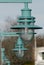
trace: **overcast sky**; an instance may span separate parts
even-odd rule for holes
[[[3,22],[3,26],[5,24],[4,21],[8,16],[13,18],[14,19],[18,18],[16,17],[19,16],[21,15],[21,10],[24,6],[24,4],[19,4],[21,3],[17,4],[19,3],[0,3],[0,23]],[[32,16],[36,17],[36,24],[42,27],[43,27],[43,29],[42,30],[38,30],[38,33],[44,33],[44,5],[44,0],[33,0],[33,1],[30,5],[29,3],[29,8],[33,9],[32,10]]]

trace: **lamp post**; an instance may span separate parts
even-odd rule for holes
[[[1,65],[7,65],[5,64],[10,65],[10,62],[7,58],[5,54],[5,48],[1,48]]]
[[[24,55],[24,51],[28,50],[28,49],[24,47],[24,44],[22,38],[26,40],[30,40],[29,41],[31,40],[31,42],[34,37],[34,34],[37,34],[33,31],[36,29],[42,29],[42,27],[40,27],[34,24],[35,22],[35,17],[31,16],[31,9],[28,8],[28,3],[32,3],[32,0],[0,0],[0,3],[24,3],[24,7],[21,11],[21,16],[19,16],[17,21],[19,24],[12,26],[11,25],[11,29],[17,29],[18,31],[19,32],[13,32],[15,33],[11,32],[7,32],[1,33],[3,37],[4,36],[18,36],[18,39],[16,45],[15,43],[15,48],[11,50],[14,51],[15,51],[16,55],[18,58],[22,58]],[[20,30],[21,31],[19,31],[19,30]]]
[[[11,26],[11,29],[17,29],[19,31],[20,30],[20,32],[19,33],[21,33],[21,34],[18,35],[21,35],[20,40],[18,39],[18,41],[17,41],[18,43],[15,44],[19,44],[19,48],[16,47],[17,45],[15,46],[14,50],[16,52],[17,51],[17,56],[19,56],[20,57],[20,53],[22,53],[22,52],[20,52],[22,50],[22,51],[25,51],[20,48],[20,45],[22,43],[23,46],[23,43],[21,42],[21,38],[25,39],[25,40],[29,40],[29,41],[31,40],[32,41],[33,38],[34,38],[34,34],[36,33],[34,31],[35,29],[42,29],[42,27],[40,27],[34,24],[35,23],[35,17],[31,16],[31,9],[28,8],[28,3],[29,3],[29,1],[31,1],[30,4],[32,1],[30,0],[26,0],[25,2],[23,2],[23,0],[22,1],[21,3],[23,2],[24,3],[24,8],[21,10],[21,16],[19,16],[17,21],[19,24],[13,26]],[[22,40],[22,41],[24,41]],[[26,1],[27,1],[27,2]],[[22,31],[23,31],[23,32]],[[22,33],[21,32],[22,32]],[[18,37],[19,38],[19,37]],[[25,49],[25,48],[24,49]],[[20,49],[20,50],[19,50]]]

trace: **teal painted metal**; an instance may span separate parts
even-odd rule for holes
[[[31,20],[36,18],[32,16],[31,17],[27,16],[28,17],[20,16],[19,15],[18,20],[21,19],[30,19],[28,20],[32,19]]]
[[[22,40],[20,36],[19,35],[17,42],[15,46],[15,49],[12,50],[17,51],[20,49],[21,50],[29,50],[26,48],[24,48],[24,45]]]
[[[25,34],[25,32],[0,32],[0,36],[14,36],[12,37],[19,36],[21,34]],[[30,34],[37,34],[35,33],[27,33]]]
[[[15,43],[15,48],[11,50],[15,51],[17,57],[18,57],[22,58],[24,55],[24,51],[28,50],[29,49],[25,48],[22,40],[20,36],[20,35],[25,34],[26,36],[26,33],[29,34],[30,36],[29,35],[30,39],[28,40],[32,40],[32,38],[33,38],[35,33],[34,30],[35,29],[41,29],[43,28],[35,25],[34,26],[35,21],[35,17],[32,17],[31,14],[31,9],[28,8],[28,3],[32,3],[32,0],[0,0],[0,3],[24,3],[24,7],[21,11],[21,15],[22,16],[18,17],[18,21],[17,21],[19,24],[11,27],[11,29],[19,29],[17,30],[22,29],[26,30],[24,31],[26,32],[6,32],[0,33],[1,36],[17,36],[18,35],[19,36],[16,44]],[[29,32],[27,33],[27,29],[32,30],[32,32]],[[24,21],[25,24],[23,24]],[[22,26],[21,24],[22,22]],[[3,53],[2,55],[4,55]],[[7,60],[7,59],[6,58],[6,60]]]
[[[0,0],[0,3],[24,3],[25,2],[32,3],[32,0]]]
[[[10,65],[10,61],[6,58],[5,52],[5,48],[1,48],[1,62],[5,65],[7,63],[9,65]]]
[[[12,26],[11,29],[21,29],[25,28],[34,29],[41,29],[43,28],[36,25],[15,25],[17,26]]]
[[[24,3],[24,9],[21,10],[23,18],[24,17],[31,17],[31,9],[28,8],[28,3]]]
[[[27,20],[23,19],[25,20],[20,20],[16,21],[20,23],[21,21],[21,23],[26,22],[30,22],[28,23],[34,22],[35,24],[35,20]]]
[[[31,11],[32,10],[28,9],[25,8],[21,10],[22,12],[22,16],[25,17],[31,17]]]
[[[22,33],[20,32],[0,32],[0,36],[20,36],[18,35]]]
[[[16,56],[20,58],[24,56],[24,51],[29,50],[26,48],[24,48],[24,45],[22,40],[20,36],[19,36],[16,44],[14,49],[11,50],[15,51],[16,55]]]
[[[1,48],[1,61],[4,62],[5,55],[4,54],[5,49],[3,48]]]

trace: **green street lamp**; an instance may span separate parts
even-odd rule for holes
[[[32,2],[32,0],[22,0],[23,1],[22,2],[21,1],[21,0],[18,0],[21,2],[21,4],[23,2],[24,3],[24,7],[21,11],[21,16],[19,16],[17,21],[19,24],[12,26],[11,29],[16,29],[20,32],[24,33],[25,34],[20,34],[18,35],[22,37],[20,38],[18,38],[17,42],[14,49],[13,48],[14,52],[15,50],[16,56],[20,58],[24,56],[24,53],[25,49],[22,42],[23,40],[20,39],[22,38],[26,40],[30,40],[29,41],[31,40],[31,42],[34,37],[35,32],[33,31],[36,29],[42,29],[42,27],[40,27],[34,24],[35,22],[35,17],[31,16],[31,9],[28,8],[28,3],[30,3]],[[30,2],[30,1],[31,1],[31,2]]]
[[[21,4],[23,2],[24,3],[24,7],[21,11],[21,16],[19,16],[17,21],[19,24],[11,27],[11,29],[16,29],[21,30],[19,31],[25,34],[21,34],[22,38],[26,40],[32,40],[34,36],[35,32],[33,31],[36,29],[41,29],[43,28],[36,25],[34,25],[35,21],[35,17],[31,16],[31,9],[28,8],[28,3],[32,3],[32,0],[25,0],[25,2],[22,0],[22,1]],[[21,1],[21,0],[20,0],[20,1]]]
[[[6,32],[2,33],[2,36],[18,36],[18,39],[16,45],[15,43],[15,48],[11,50],[15,51],[16,55],[18,58],[22,58],[24,55],[24,51],[28,50],[27,49],[26,47],[25,49],[22,38],[26,40],[30,40],[29,41],[33,39],[34,38],[34,34],[37,34],[33,31],[37,29],[42,29],[42,27],[40,27],[34,24],[35,22],[35,17],[31,16],[31,9],[28,8],[28,3],[32,3],[32,0],[0,0],[0,3],[24,3],[24,7],[21,11],[21,16],[19,16],[17,21],[19,24],[12,26],[11,25],[11,29],[17,29],[19,31],[17,32],[12,33],[14,32],[11,33],[11,32],[4,33]]]

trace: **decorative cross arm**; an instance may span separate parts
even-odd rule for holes
[[[19,34],[25,34],[25,32],[0,32],[0,36],[19,36]],[[31,32],[29,33],[28,31],[28,34],[37,34],[33,32]]]
[[[0,0],[0,3],[25,3],[23,2],[27,3],[25,2],[30,3],[33,1],[31,0]]]
[[[0,32],[0,36],[20,36],[16,33],[18,32]]]

